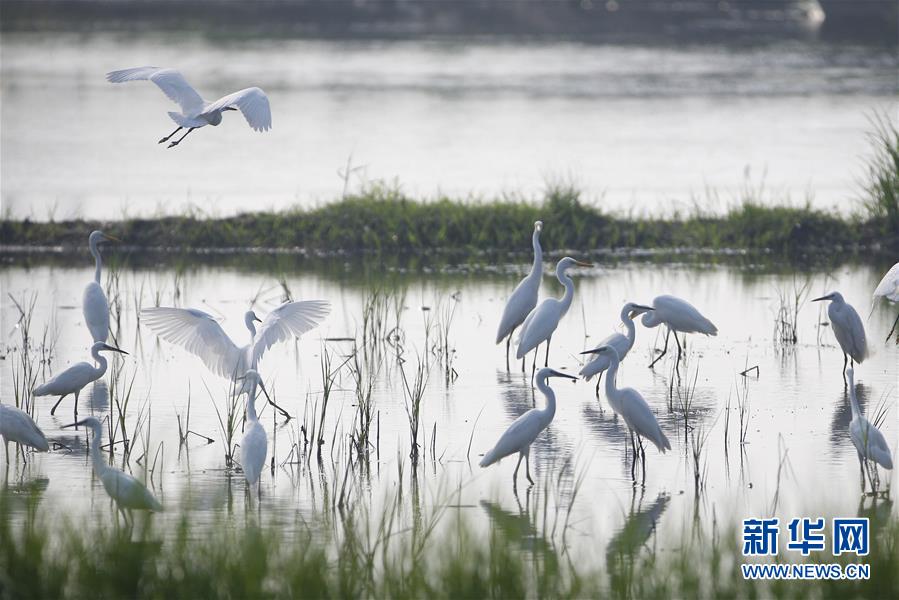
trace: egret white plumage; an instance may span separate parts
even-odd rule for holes
[[[536,380],[537,388],[546,396],[546,407],[542,409],[533,408],[516,419],[503,434],[495,446],[485,454],[479,464],[482,469],[516,452],[519,454],[518,462],[513,473],[513,483],[517,483],[517,475],[522,459],[526,461],[526,475],[529,482],[533,483],[529,470],[529,456],[530,446],[538,436],[553,420],[556,409],[556,403],[555,394],[548,384],[548,378],[553,377],[560,377],[576,380],[576,377],[548,368],[543,368],[536,372]]]
[[[75,398],[74,407],[74,415],[77,420],[79,394],[82,389],[90,383],[98,379],[104,375],[108,366],[107,359],[99,353],[106,351],[112,351],[128,355],[125,351],[102,342],[95,342],[91,348],[91,355],[98,366],[85,362],[79,362],[67,368],[48,381],[33,390],[34,396],[59,396],[58,400],[51,410],[51,415],[55,414],[56,408],[67,395],[74,394]]]
[[[330,305],[327,301],[311,300],[285,303],[269,313],[263,321],[252,310],[245,313],[244,322],[250,334],[250,343],[241,347],[237,346],[211,315],[200,310],[165,307],[144,308],[141,312],[141,320],[162,338],[185,349],[199,357],[212,372],[235,381],[250,369],[257,369],[259,361],[265,352],[275,344],[293,337],[299,337],[319,325],[330,312]],[[291,417],[288,413],[271,402],[286,417]],[[245,392],[247,384],[245,380],[241,392]],[[257,331],[254,322],[262,323]]]
[[[161,503],[157,500],[144,484],[131,475],[109,465],[104,460],[101,454],[102,424],[100,420],[92,416],[63,427],[66,428],[84,425],[91,430],[90,451],[94,473],[99,477],[106,492],[116,503],[118,508],[124,513],[124,509],[159,511],[163,510]]]
[[[638,391],[632,388],[618,388],[616,380],[620,363],[620,359],[614,347],[610,346],[602,346],[582,353],[605,356],[609,362],[606,376],[605,391],[610,406],[615,413],[621,416],[632,433],[637,434],[638,438],[647,438],[663,453],[671,448],[670,443],[661,428],[654,414],[646,401]],[[642,456],[644,475],[645,473],[645,451]],[[633,459],[636,460],[636,452]]]
[[[543,223],[536,220],[532,236],[532,243],[534,255],[531,269],[528,275],[520,281],[510,296],[505,305],[496,336],[496,345],[506,338],[506,355],[507,371],[509,367],[509,351],[511,340],[515,330],[524,322],[530,312],[536,307],[542,276],[542,250],[539,239]]]
[[[623,307],[620,314],[620,318],[627,330],[627,335],[617,332],[610,335],[600,342],[595,349],[604,346],[612,346],[616,351],[620,360],[624,359],[635,343],[635,329],[634,318],[649,311],[654,311],[653,307],[628,302]],[[603,372],[609,367],[610,363],[608,356],[596,354],[591,361],[584,365],[578,374],[588,381],[595,375],[599,374],[596,390],[598,392]]]
[[[212,102],[205,101],[193,87],[189,84],[181,73],[174,69],[146,66],[108,72],[105,78],[112,83],[118,83],[141,80],[148,80],[156,84],[168,98],[181,106],[181,112],[168,112],[169,117],[179,126],[170,134],[158,141],[163,144],[185,127],[189,130],[179,139],[170,143],[169,148],[176,146],[192,131],[207,125],[218,126],[222,121],[222,113],[226,111],[240,110],[251,128],[260,132],[269,130],[273,126],[269,100],[264,91],[257,87],[246,88],[223,97]]]
[[[106,241],[120,242],[121,241],[98,230],[92,232],[89,237],[89,249],[95,260],[95,269],[94,280],[86,285],[83,295],[83,315],[94,342],[107,342],[109,330],[109,305],[101,283],[102,260],[99,248],[99,244]]]
[[[241,466],[249,486],[258,490],[258,484],[267,454],[267,438],[265,430],[258,419],[255,404],[258,386],[269,400],[271,400],[260,376],[255,370],[249,369],[242,379],[249,385],[247,395],[246,418],[247,422],[240,446],[241,456]]]
[[[843,296],[837,291],[812,300],[814,302],[829,300],[827,312],[833,332],[844,355],[843,379],[846,383],[846,368],[850,361],[859,363],[864,361],[868,354],[866,336],[862,320],[856,310],[844,300]]]
[[[667,330],[663,351],[648,365],[651,369],[667,352],[669,336],[674,332],[678,350],[678,362],[682,354],[682,348],[677,333],[700,333],[712,336],[717,336],[717,327],[688,302],[682,299],[669,295],[661,295],[654,299],[652,305],[654,310],[643,315],[641,321],[644,327],[652,328],[665,323]]]
[[[545,366],[548,366],[549,345],[554,332],[569,309],[573,299],[574,289],[574,282],[567,273],[568,269],[574,266],[593,267],[590,263],[582,262],[570,257],[564,257],[558,262],[556,270],[556,277],[566,290],[561,299],[551,298],[545,299],[529,313],[522,326],[516,354],[516,359],[521,359],[529,352],[543,342],[547,343]]]
[[[899,303],[899,263],[896,263],[884,276],[874,291],[873,296],[875,300],[879,297],[885,298],[892,303]],[[899,313],[897,316],[886,339],[888,341],[899,324]],[[897,335],[897,343],[899,343],[899,335]]]
[[[854,378],[854,370],[850,367],[847,371],[852,418],[849,427],[850,438],[857,451],[860,467],[863,471],[862,475],[864,480],[863,460],[869,460],[888,470],[894,468],[890,449],[882,433],[866,418],[862,415],[857,399]]]
[[[16,407],[0,403],[0,435],[3,439],[6,453],[6,462],[9,463],[9,441],[14,443],[33,448],[40,452],[47,452],[50,446],[44,434],[29,414]]]

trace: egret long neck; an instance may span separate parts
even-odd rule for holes
[[[256,335],[256,329],[253,318],[250,314],[245,317],[245,322],[246,326],[250,333],[250,339],[251,345],[254,340]]]
[[[635,325],[633,321],[630,317],[627,311],[622,311],[621,319],[625,326],[627,330],[627,334],[626,336],[629,341],[628,347],[628,351],[632,348],[635,342]]]
[[[566,314],[573,300],[574,289],[574,285],[573,281],[565,271],[557,271],[557,277],[560,282],[565,288],[564,294],[560,300],[562,307],[562,315]]]
[[[542,275],[542,250],[539,239],[540,231],[535,230],[532,238],[532,242],[534,253],[532,268],[528,277],[535,278],[540,278]]]
[[[246,412],[247,412],[247,420],[250,422],[254,422],[258,420],[258,416],[256,410],[255,403],[257,391],[257,383],[254,381],[251,386],[248,396]]]
[[[95,369],[95,373],[97,374],[97,378],[102,377],[106,372],[108,367],[108,363],[106,357],[101,354],[99,349],[97,349],[92,351],[92,356],[98,365]]]
[[[90,441],[90,450],[93,468],[96,474],[100,477],[109,468],[105,461],[104,461],[101,453],[102,429],[102,425],[96,424],[91,426],[92,432],[92,438]]]
[[[547,423],[551,422],[556,411],[556,401],[554,392],[549,386],[545,378],[541,378],[537,383],[538,389],[543,393],[546,398],[546,407],[542,412]]]
[[[101,272],[102,264],[101,257],[98,246],[96,240],[91,239],[89,246],[91,254],[92,254],[95,260],[95,281],[97,284],[101,284]]]
[[[853,420],[860,417],[861,413],[856,394],[855,385],[853,380],[850,385],[849,396],[850,394],[850,404],[852,416]]]
[[[616,356],[609,355],[609,366],[606,372],[605,388],[607,397],[611,403],[613,397],[617,398],[617,384],[616,386],[617,372],[619,367],[620,361]],[[632,322],[631,325],[633,327]]]

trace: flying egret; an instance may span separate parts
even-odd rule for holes
[[[513,483],[517,483],[517,475],[522,459],[526,461],[526,475],[529,482],[534,483],[529,472],[529,456],[530,446],[541,432],[551,423],[555,415],[556,405],[555,395],[553,391],[548,385],[547,380],[551,377],[561,377],[576,380],[576,377],[548,368],[542,368],[536,374],[536,382],[538,389],[546,396],[546,408],[541,410],[536,408],[530,410],[523,414],[514,421],[500,438],[496,445],[485,454],[478,466],[484,468],[518,451],[519,456],[513,476]]]
[[[98,379],[104,375],[108,366],[107,359],[99,353],[105,351],[112,351],[127,355],[125,351],[102,342],[95,342],[91,348],[91,354],[94,360],[99,366],[95,366],[87,362],[81,362],[74,364],[51,379],[33,390],[34,396],[59,396],[58,400],[51,410],[51,415],[55,414],[56,408],[67,395],[71,394],[75,395],[74,412],[76,420],[78,412],[78,400],[81,390],[90,383]]]
[[[651,363],[648,367],[652,368],[667,352],[669,336],[674,332],[678,350],[678,362],[682,354],[681,344],[676,333],[701,333],[707,335],[716,336],[718,331],[716,326],[693,306],[685,300],[669,295],[661,295],[654,299],[652,305],[654,310],[643,315],[641,320],[644,327],[652,328],[664,323],[667,328],[664,350]]]
[[[610,346],[601,346],[582,354],[595,354],[606,357],[609,362],[605,384],[606,394],[609,404],[615,413],[621,416],[633,434],[637,433],[638,439],[644,437],[650,440],[661,453],[671,449],[670,443],[645,399],[638,391],[632,388],[617,388],[616,381],[620,359],[614,347]],[[643,472],[645,476],[645,451],[642,455]],[[634,461],[637,461],[635,452]]]
[[[109,330],[109,305],[101,283],[102,258],[99,249],[99,244],[106,241],[120,242],[121,241],[98,230],[92,232],[89,237],[89,249],[95,260],[95,270],[94,281],[89,282],[83,292],[83,315],[94,342],[107,342]]]
[[[593,267],[590,263],[582,262],[570,257],[564,257],[557,263],[556,275],[561,284],[565,287],[565,292],[561,299],[551,298],[544,299],[539,305],[530,312],[522,326],[516,354],[516,359],[521,359],[529,352],[545,341],[547,344],[545,366],[548,365],[549,348],[552,335],[567,312],[573,300],[574,288],[574,283],[566,271],[572,266]]]
[[[896,263],[884,276],[874,291],[873,296],[875,300],[879,297],[883,297],[893,303],[899,303],[899,263]],[[899,324],[899,316],[898,314],[886,339],[888,341]],[[897,335],[897,343],[899,343],[899,335]]]
[[[180,72],[174,69],[145,66],[109,72],[105,77],[109,82],[114,83],[142,80],[149,80],[156,84],[169,99],[181,106],[181,112],[168,112],[169,117],[179,126],[172,133],[161,139],[158,143],[165,143],[183,128],[189,129],[181,138],[170,143],[169,148],[176,146],[192,131],[207,125],[218,126],[222,121],[222,112],[227,111],[240,110],[251,128],[256,131],[267,131],[273,126],[269,101],[264,91],[257,87],[246,88],[223,97],[213,102],[206,102],[186,80]]]
[[[862,363],[868,354],[865,331],[861,318],[853,307],[845,301],[839,292],[833,292],[827,295],[811,300],[815,302],[829,300],[830,302],[827,311],[831,326],[844,355],[843,379],[846,384],[846,370],[848,362],[853,361],[849,366],[854,366],[855,362]]]
[[[848,377],[849,393],[852,415],[852,419],[849,426],[850,438],[857,451],[864,484],[864,460],[869,460],[888,470],[893,468],[892,458],[890,449],[882,433],[866,418],[862,415],[857,399],[854,381],[854,370],[850,367],[846,373]]]
[[[90,428],[92,432],[92,439],[90,443],[90,450],[94,472],[100,479],[106,492],[116,503],[119,510],[124,514],[124,509],[160,511],[164,509],[161,504],[146,487],[146,486],[133,476],[107,464],[101,456],[102,422],[95,417],[91,416],[74,423],[62,427],[66,428],[84,425]]]
[[[319,325],[330,312],[330,305],[327,301],[311,300],[285,303],[269,313],[263,321],[252,310],[245,313],[244,322],[250,334],[250,343],[242,347],[236,345],[211,315],[200,310],[163,307],[146,308],[141,311],[141,319],[163,339],[184,348],[199,357],[212,372],[235,381],[250,369],[256,369],[263,354],[273,345],[294,336],[298,337]],[[270,401],[287,418],[291,415]],[[262,323],[257,332],[254,322]],[[244,380],[242,392],[246,392],[247,384]]]
[[[601,341],[596,347],[607,346],[613,346],[622,361],[635,343],[635,326],[633,319],[640,315],[654,310],[653,307],[627,302],[620,312],[620,318],[627,330],[627,334],[613,333]],[[602,374],[609,366],[610,362],[606,355],[596,355],[593,360],[584,365],[578,374],[588,381],[595,375],[600,374],[595,390],[598,395]]]
[[[510,296],[504,308],[496,338],[496,345],[506,338],[506,361],[507,371],[509,368],[509,350],[514,330],[521,325],[532,310],[536,307],[542,276],[542,250],[539,238],[543,225],[541,221],[535,221],[532,237],[532,243],[534,254],[533,263],[529,274],[521,280]]]
[[[244,381],[248,384],[246,412],[247,423],[241,443],[241,465],[246,479],[250,487],[259,490],[259,480],[267,454],[267,438],[266,433],[257,416],[255,405],[257,393],[257,386],[261,389],[267,399],[271,400],[260,376],[255,370],[249,369],[243,377]]]
[[[6,462],[9,463],[9,441],[33,448],[40,452],[46,452],[50,449],[46,437],[28,413],[16,407],[0,403],[0,435],[3,439],[6,453]]]

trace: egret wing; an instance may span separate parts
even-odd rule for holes
[[[874,291],[873,296],[876,297],[880,296],[885,297],[894,302],[899,302],[899,263],[896,263],[885,275]]]
[[[165,94],[168,98],[181,106],[182,110],[185,114],[195,113],[203,109],[204,100],[186,80],[180,72],[174,69],[145,66],[109,72],[106,76],[107,82],[116,83],[139,80],[149,80],[156,84]]]
[[[646,401],[641,394],[632,388],[622,388],[621,393],[626,398],[622,405],[622,415],[629,427],[637,433],[653,442],[659,451],[671,450],[670,442],[662,431],[657,419]]]
[[[267,453],[267,440],[265,431],[260,423],[256,420],[248,429],[241,442],[241,464],[246,480],[252,485],[259,481],[260,476],[264,466]]]
[[[79,362],[69,367],[52,378],[48,381],[34,389],[33,392],[36,396],[57,395],[61,395],[73,393],[77,390],[81,390],[84,386],[98,378],[97,373],[97,369],[92,364],[85,362]]]
[[[44,452],[49,451],[49,444],[44,434],[29,415],[16,407],[0,405],[0,434],[4,439],[29,446]]]
[[[251,366],[255,366],[266,350],[278,342],[286,340],[293,336],[298,337],[316,327],[326,318],[330,311],[330,305],[328,301],[313,300],[309,301],[299,301],[286,303],[269,313],[258,330],[252,344],[251,353],[252,360]]]
[[[219,375],[230,378],[242,371],[241,365],[242,351],[227,335],[216,320],[210,315],[200,310],[165,307],[153,307],[141,310],[142,321],[161,337],[167,341],[180,346],[199,357],[210,370]]]
[[[109,329],[109,307],[107,298],[101,286],[93,280],[84,288],[83,299],[83,315],[87,326],[94,342],[100,341],[105,342],[107,341]]]
[[[503,434],[495,446],[485,454],[478,466],[486,467],[516,452],[520,451],[533,442],[542,430],[541,424],[540,413],[539,409],[531,409],[516,419]]]
[[[209,114],[230,107],[239,109],[252,129],[256,131],[267,131],[273,126],[269,101],[265,93],[259,87],[250,87],[223,97],[205,106],[201,114]]]

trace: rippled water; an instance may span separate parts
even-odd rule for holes
[[[575,302],[553,339],[550,364],[574,372],[579,368],[579,352],[614,330],[621,305],[630,300],[646,302],[663,291],[688,298],[720,327],[718,337],[689,337],[687,359],[676,376],[673,352],[652,371],[647,368],[658,333],[638,326],[636,345],[621,368],[618,385],[640,389],[655,412],[674,449],[665,456],[648,447],[645,486],[632,481],[624,425],[613,417],[602,392],[598,401],[592,383],[553,381],[559,404],[554,422],[532,447],[532,467],[538,486],[528,488],[522,471],[517,493],[512,488],[513,457],[483,471],[476,464],[518,414],[543,402],[517,364],[507,373],[502,348],[492,343],[503,300],[518,278],[517,268],[425,274],[387,274],[401,299],[401,344],[409,375],[422,354],[433,364],[422,408],[422,456],[416,477],[427,505],[450,501],[475,519],[488,517],[501,526],[526,528],[543,502],[572,511],[568,541],[580,548],[615,547],[624,522],[646,522],[647,531],[659,525],[662,546],[677,546],[685,523],[701,511],[704,519],[726,520],[775,512],[789,516],[805,515],[809,507],[855,515],[861,501],[857,459],[847,433],[850,414],[841,376],[842,358],[817,304],[806,304],[799,313],[799,344],[785,349],[772,341],[778,291],[792,291],[806,275],[757,267],[626,263],[601,265],[577,273]],[[150,422],[134,440],[130,470],[145,477],[144,465],[155,463],[151,486],[169,510],[157,518],[174,520],[179,504],[191,508],[196,522],[241,512],[246,501],[242,473],[227,468],[217,410],[224,411],[227,383],[209,373],[198,359],[136,327],[135,306],[178,303],[227,317],[222,326],[240,343],[247,337],[241,317],[250,304],[262,315],[280,303],[283,291],[274,274],[229,267],[194,266],[181,269],[120,269],[118,287],[123,308],[117,343],[132,353],[119,364],[118,385],[134,384],[126,419],[130,431],[143,414]],[[326,414],[323,459],[295,462],[291,452],[304,422],[309,428],[322,391],[321,352],[330,352],[334,367],[352,350],[352,342],[332,339],[360,337],[364,301],[372,287],[352,270],[325,274],[294,270],[284,273],[284,282],[296,299],[330,299],[333,311],[325,324],[298,342],[278,345],[265,355],[260,369],[277,401],[298,418],[275,424],[270,408],[262,413],[276,467],[263,473],[261,506],[266,514],[289,523],[320,510],[337,495],[346,472],[348,437],[354,428],[355,406],[352,378],[343,368]],[[26,267],[15,261],[1,269],[3,323],[2,402],[13,401],[13,376],[20,353],[13,301],[36,295],[30,333],[55,339],[55,352],[45,376],[87,356],[88,336],[80,311],[81,290],[93,270],[41,265]],[[91,477],[83,430],[60,429],[72,420],[72,399],[65,400],[55,416],[48,414],[54,399],[37,399],[37,421],[57,448],[7,469],[7,485],[47,479],[43,503],[65,515],[108,514],[110,504],[100,483]],[[811,295],[839,289],[864,317],[873,353],[857,370],[859,400],[867,413],[884,402],[890,410],[881,428],[897,456],[897,388],[899,384],[899,347],[882,343],[897,309],[883,305],[870,309],[870,292],[888,265],[843,267],[832,273],[809,273]],[[407,416],[397,363],[388,351],[374,390],[377,442],[368,475],[357,465],[352,474],[352,506],[377,508],[388,495],[412,483]],[[457,378],[448,384],[433,352],[434,329],[425,343],[425,321],[455,306],[449,338]],[[682,393],[696,382],[688,419],[693,432],[706,436],[704,494],[694,501],[693,458],[683,424]],[[109,374],[82,396],[79,415],[119,416],[107,393],[113,377]],[[177,415],[184,419],[190,402],[190,429],[216,440],[210,445],[196,436],[179,448]],[[748,394],[746,444],[739,445],[738,390]],[[559,283],[547,275],[541,293],[560,293]],[[738,373],[757,364],[759,372],[744,379]],[[887,472],[881,485],[895,485],[896,476]]]

